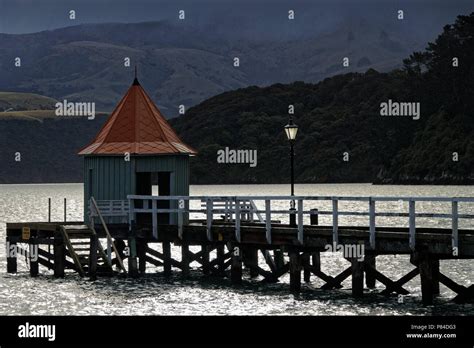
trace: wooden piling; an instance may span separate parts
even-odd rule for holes
[[[190,273],[190,269],[189,252],[189,244],[183,241],[181,248],[182,257],[181,262],[182,276],[184,277],[188,277]]]
[[[64,212],[64,222],[68,221],[67,220],[67,200],[68,199],[64,198],[64,210],[63,208]]]
[[[216,249],[217,253],[216,255],[217,259],[217,263],[218,273],[220,276],[224,276],[225,274],[225,268],[224,270],[225,265],[225,261],[224,257],[225,253],[225,245],[223,244],[219,244]]]
[[[29,241],[29,258],[30,274],[33,278],[34,277],[38,276],[39,271],[38,254],[38,249],[39,247],[37,242],[36,237],[31,237]],[[35,256],[37,257],[33,258],[33,254],[37,255]]]
[[[98,243],[99,243],[97,235],[92,235],[90,239],[90,245],[89,266],[89,274],[90,280],[96,280],[97,278],[97,272],[98,250]]]
[[[289,264],[290,276],[290,291],[294,293],[297,293],[301,291],[301,258],[300,253],[296,250],[292,249],[290,250],[289,251],[289,258],[290,266]]]
[[[357,258],[352,258],[351,261],[352,269],[351,267],[352,275],[352,296],[355,297],[359,297],[363,296],[364,273],[363,269],[364,262],[359,261]]]
[[[433,303],[434,286],[433,281],[433,262],[429,254],[424,252],[419,254],[418,258],[419,262],[418,268],[419,267],[421,283],[422,301],[423,305],[432,305]]]
[[[231,256],[232,257],[231,270],[231,282],[234,284],[240,284],[242,281],[242,255],[240,247],[234,244]]]
[[[310,224],[313,225],[318,225],[318,209],[310,209]]]
[[[7,258],[7,272],[10,273],[17,273],[17,260],[16,253],[18,249],[17,248],[17,243],[15,242],[11,242],[9,238],[7,236],[7,244],[8,248],[7,253],[8,253]]]
[[[246,247],[243,251],[243,258],[245,266],[249,269],[251,278],[255,278],[258,277],[258,271],[256,268],[258,265],[258,249],[254,247]]]
[[[171,246],[169,241],[163,241],[162,245],[163,251],[163,261],[164,275],[166,276],[170,276],[171,274]]]
[[[129,263],[128,261],[129,268],[129,272],[128,272],[131,277],[134,278],[138,277],[137,252],[136,240],[135,236],[131,235],[128,239],[129,253]]]
[[[311,278],[311,269],[310,254],[308,253],[304,253],[302,256],[303,271],[304,277],[304,282],[310,282]]]
[[[210,259],[209,261],[210,255],[209,254],[210,247],[204,244],[201,246],[202,256],[202,270],[204,275],[208,275],[210,272]]]
[[[146,272],[146,251],[148,246],[146,242],[144,241],[140,241],[137,245],[138,257],[139,263],[138,267],[140,275],[141,274],[145,274]]]
[[[65,274],[65,247],[64,243],[63,238],[59,232],[56,232],[54,238],[54,251],[53,249],[54,257],[54,277],[59,278],[64,278]]]
[[[440,282],[439,277],[440,269],[439,271],[440,266],[440,262],[439,258],[432,258],[432,266],[433,286],[433,294],[434,296],[438,296],[440,293]]]
[[[369,273],[365,272],[365,280],[367,288],[371,289],[375,288],[376,284],[376,278],[375,278],[373,273]],[[364,256],[364,260],[367,265],[371,267],[375,270],[376,268],[376,255],[372,254],[369,254]]]
[[[321,267],[320,252],[318,251],[311,253],[312,265],[312,269],[316,271],[316,272],[320,272],[321,271]]]
[[[278,249],[274,250],[274,257],[275,263],[277,268],[282,268],[285,264],[284,255],[282,250],[281,249]]]

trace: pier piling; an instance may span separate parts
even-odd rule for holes
[[[349,261],[351,261],[352,269],[352,296],[357,298],[363,296],[364,272],[364,262],[359,261],[357,258],[353,258]]]
[[[217,268],[218,272],[217,272],[219,276],[225,276],[225,245],[222,243],[217,246],[216,250],[217,264]]]
[[[33,278],[34,277],[38,276],[39,270],[38,255],[38,251],[39,245],[38,245],[36,237],[32,237],[30,238],[29,247],[29,252],[30,270],[30,274]],[[36,254],[36,259],[32,256]]]
[[[144,241],[139,241],[137,244],[138,260],[139,264],[138,265],[139,273],[141,274],[145,274],[146,272],[146,262],[147,264],[146,257],[146,251],[148,247],[148,244]]]
[[[433,285],[433,294],[434,296],[438,296],[440,293],[440,283],[439,278],[440,266],[440,262],[439,258],[434,258],[433,256],[432,261],[432,265]]]
[[[181,247],[182,258],[181,260],[182,276],[184,277],[188,277],[190,273],[189,246],[189,244],[183,241]]]
[[[17,271],[17,259],[16,254],[17,248],[17,244],[16,242],[12,242],[8,237],[7,240],[7,244],[8,248],[7,253],[8,251],[7,262],[7,272],[10,273],[16,273]],[[10,254],[14,251],[14,255]]]
[[[282,250],[278,249],[277,249],[275,250],[274,251],[274,260],[277,268],[281,268],[285,265],[284,254]]]
[[[302,257],[302,261],[304,277],[304,282],[310,282],[311,278],[311,261],[310,254],[308,253],[304,253]]]
[[[63,239],[63,238],[59,232],[56,232],[54,236],[54,251],[53,249],[54,257],[54,276],[57,278],[63,278],[65,274],[65,245]]]
[[[250,274],[250,278],[254,278],[258,277],[258,272],[257,268],[258,264],[258,249],[252,246],[251,246],[244,249],[243,258],[244,256],[244,262],[245,266],[249,269]]]
[[[294,293],[299,293],[301,289],[301,258],[300,254],[297,250],[291,249],[289,250],[290,272],[290,291]]]
[[[136,239],[134,235],[131,235],[128,240],[129,252],[129,264],[128,262],[129,270],[129,275],[133,278],[139,277],[138,276],[137,253]]]
[[[421,283],[422,301],[423,305],[432,305],[433,303],[434,291],[433,262],[432,258],[430,254],[425,252],[420,252],[417,256],[419,267]]]
[[[201,246],[202,256],[202,270],[204,275],[209,275],[210,271],[210,259],[209,261],[210,255],[210,248],[208,245],[204,244]]]
[[[367,288],[371,289],[375,288],[376,284],[376,279],[373,273],[368,272],[370,273],[365,272],[365,280]],[[365,264],[376,270],[376,255],[372,254],[366,254],[364,258]]]
[[[236,246],[233,246],[231,258],[232,258],[231,269],[231,282],[234,284],[240,284],[242,281],[242,255],[240,247],[235,245]]]
[[[98,243],[99,243],[97,235],[92,235],[90,239],[90,243],[89,264],[89,276],[91,280],[95,280],[97,279],[97,275],[98,249]]]
[[[164,275],[166,276],[170,276],[171,274],[171,246],[169,241],[163,241],[162,245],[163,251],[163,267]]]

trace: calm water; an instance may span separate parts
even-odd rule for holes
[[[429,314],[445,315],[449,314],[474,315],[474,305],[457,305],[448,301],[454,294],[441,284],[441,294],[436,306],[424,308],[420,306],[419,278],[415,278],[404,286],[412,293],[399,304],[396,296],[386,298],[376,293],[385,287],[377,282],[377,289],[360,300],[352,300],[350,293],[350,278],[343,283],[345,290],[325,291],[317,289],[324,283],[313,277],[311,284],[304,284],[302,294],[295,297],[288,292],[288,275],[276,284],[263,284],[258,280],[246,280],[241,287],[231,287],[227,279],[205,278],[197,270],[191,273],[191,280],[182,280],[178,271],[169,279],[164,279],[153,267],[148,266],[149,275],[138,280],[126,279],[100,279],[93,283],[70,274],[64,279],[55,279],[50,275],[42,275],[35,279],[30,278],[24,262],[18,261],[19,273],[15,275],[6,274],[5,248],[0,248],[0,315],[66,315],[70,314],[89,315],[95,314],[138,315],[359,315],[412,315]],[[68,199],[68,220],[82,220],[82,184],[60,184],[56,185],[0,185],[0,240],[5,241],[5,222],[34,221],[47,221],[47,198],[52,196],[53,202],[52,220],[63,220],[62,198]],[[474,186],[377,186],[361,184],[333,185],[296,185],[296,194],[313,195],[365,195],[418,196],[474,196]],[[231,185],[225,186],[191,186],[191,195],[286,195],[288,190],[287,185]],[[471,260],[441,261],[441,271],[461,284],[469,286],[474,278],[474,268]],[[406,256],[385,256],[377,258],[379,270],[392,279],[398,279],[413,268]],[[347,267],[348,263],[337,253],[322,253],[321,258],[323,272],[333,275]],[[418,211],[449,212],[449,205],[425,203],[417,206]],[[377,210],[389,211],[407,207],[401,201],[377,206]],[[345,217],[339,224],[367,224],[367,217]],[[428,226],[449,226],[449,221],[431,219],[419,220]],[[377,224],[383,225],[408,224],[405,220],[391,219],[377,219]],[[473,205],[460,207],[461,212],[474,211]],[[320,217],[320,224],[330,224],[330,217]],[[275,205],[286,209],[289,202],[280,202]],[[321,211],[330,207],[320,202],[317,206]],[[459,226],[473,228],[472,223],[462,222]],[[352,204],[344,203],[339,208],[355,208]],[[179,248],[173,248],[172,252],[179,260]],[[357,206],[361,211],[366,210],[366,206]],[[39,272],[49,273],[41,267]],[[285,216],[275,217],[284,220]]]

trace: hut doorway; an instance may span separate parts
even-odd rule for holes
[[[167,196],[171,195],[171,172],[138,172],[136,175],[136,195],[146,195]],[[142,214],[137,214],[137,224],[151,224],[151,214],[144,213]],[[158,213],[157,218],[158,224],[170,224],[170,213]],[[170,203],[167,199],[162,201],[157,201],[157,209],[170,209]]]

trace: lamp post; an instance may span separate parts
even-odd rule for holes
[[[291,115],[290,116],[289,123],[284,127],[286,135],[289,141],[290,145],[290,159],[291,181],[291,196],[294,196],[294,144],[298,130],[298,126],[293,123],[293,119]],[[290,226],[296,226],[295,202],[293,198],[290,202]]]

